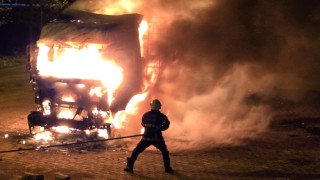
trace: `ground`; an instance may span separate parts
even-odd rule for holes
[[[27,115],[33,108],[33,94],[29,83],[28,74],[25,70],[24,63],[14,63],[10,66],[0,67],[0,112],[1,116],[0,133],[0,179],[20,179],[27,173],[43,175],[45,179],[53,179],[58,176],[64,175],[74,179],[178,179],[280,179],[320,179],[320,141],[318,123],[320,117],[277,117],[270,125],[269,129],[255,139],[249,139],[238,145],[221,146],[211,149],[192,151],[171,151],[172,166],[175,171],[174,175],[164,173],[162,158],[158,151],[150,149],[140,155],[135,165],[135,174],[123,172],[126,157],[130,155],[132,149],[127,147],[138,142],[139,137],[121,140],[80,144],[69,146],[37,149],[2,153],[7,150],[16,150],[20,148],[35,148],[37,144],[28,133],[27,120]],[[82,137],[81,133],[72,135],[67,140],[60,137],[59,142],[71,142],[78,141]]]

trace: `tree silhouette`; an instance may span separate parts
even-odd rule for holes
[[[24,53],[25,48],[28,44],[33,43],[38,39],[42,26],[52,20],[56,18],[63,9],[70,4],[76,0],[20,0],[18,1],[3,1],[0,4],[0,54],[12,55]]]

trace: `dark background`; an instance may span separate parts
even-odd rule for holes
[[[26,46],[30,43],[35,43],[39,37],[42,26],[52,20],[56,18],[61,11],[75,0],[62,0],[58,1],[46,0],[8,0],[6,1],[0,1],[0,55],[19,55],[25,53]]]

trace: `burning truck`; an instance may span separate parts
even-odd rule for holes
[[[28,115],[28,123],[31,134],[36,126],[46,129],[62,126],[78,130],[83,130],[102,129],[107,130],[109,138],[111,134],[112,122],[108,122],[117,112],[125,109],[127,104],[133,96],[141,91],[143,84],[143,74],[144,66],[141,60],[141,51],[139,37],[139,25],[142,20],[142,15],[136,14],[114,15],[105,15],[97,14],[81,11],[71,11],[73,12],[64,13],[57,19],[44,26],[41,31],[40,37],[36,44],[28,46],[28,56],[27,69],[30,74],[30,79],[35,95],[35,102],[37,109]]]

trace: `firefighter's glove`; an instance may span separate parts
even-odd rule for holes
[[[161,131],[164,131],[168,129],[170,125],[170,122],[169,121],[165,121],[162,125],[161,127]]]

